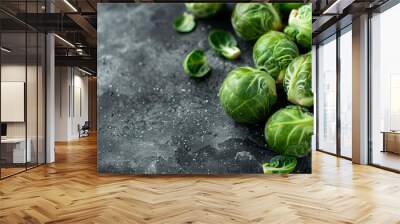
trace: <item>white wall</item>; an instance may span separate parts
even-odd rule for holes
[[[85,121],[88,121],[88,78],[81,72],[75,68],[69,67],[56,67],[55,96],[55,141],[67,141],[79,138],[78,125],[83,125]]]

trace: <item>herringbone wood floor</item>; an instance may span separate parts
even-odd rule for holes
[[[172,176],[164,177],[116,176],[100,175],[96,174],[96,141],[93,137],[66,144],[57,144],[57,163],[43,166],[4,180],[0,182],[0,223],[158,223],[168,223],[172,224],[187,223],[310,223],[400,223],[400,175],[375,168],[366,166],[353,165],[348,161],[317,152],[313,154],[313,175],[267,176],[239,176],[217,177],[196,176],[176,177]]]

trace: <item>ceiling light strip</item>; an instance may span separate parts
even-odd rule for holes
[[[66,44],[73,48],[76,48],[76,46],[70,42],[60,36],[56,34],[53,35],[58,38],[58,39],[62,41]]]
[[[7,53],[10,53],[12,51],[6,48],[2,47],[0,48],[2,52],[3,51]]]
[[[63,0],[65,4],[69,6],[74,12],[78,12],[78,10],[67,0]]]
[[[90,76],[92,76],[92,74],[87,71],[82,69],[78,67],[78,71],[79,70],[84,73]]]

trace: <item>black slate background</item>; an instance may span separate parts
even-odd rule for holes
[[[252,57],[253,43],[244,42],[237,37],[238,44],[242,52],[240,60],[228,61],[216,55],[209,46],[207,40],[208,31],[217,28],[233,32],[230,21],[231,6],[226,7],[220,15],[211,19],[198,20],[196,30],[188,34],[179,34],[172,29],[171,21],[186,10],[183,4],[98,4],[98,171],[104,173],[159,174],[219,174],[262,173],[261,164],[269,160],[276,153],[266,148],[263,133],[264,125],[252,126],[237,124],[224,113],[219,103],[218,94],[219,88],[227,73],[238,66],[253,66]],[[205,49],[212,71],[208,76],[202,79],[191,79],[183,72],[182,63],[187,53],[196,48]],[[311,156],[300,160],[295,172],[304,173],[311,173]]]

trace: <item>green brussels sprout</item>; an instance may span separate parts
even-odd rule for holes
[[[190,76],[192,77],[199,78],[204,76],[211,70],[208,64],[206,55],[205,55],[204,51],[199,49],[195,49],[187,55],[183,63],[183,67],[185,72]]]
[[[240,50],[237,46],[237,43],[234,37],[231,33],[221,30],[214,30],[212,31],[211,31],[208,37],[208,41],[211,47],[219,54],[223,56],[228,59],[232,60],[238,58],[240,55]]]
[[[193,15],[188,13],[183,13],[183,14],[175,18],[173,23],[173,27],[177,32],[181,32],[185,33],[186,32],[190,32],[195,28],[196,24]]]
[[[258,39],[253,49],[253,58],[255,66],[261,70],[268,71],[275,80],[277,80],[277,83],[281,83],[284,77],[286,68],[290,63],[294,59],[299,55],[299,51],[296,45],[288,36],[281,32],[275,31],[270,31]]]
[[[288,17],[290,13],[293,9],[297,9],[304,5],[303,3],[275,3],[276,7],[280,9],[281,14],[285,16],[282,17],[288,18]]]
[[[254,40],[258,38],[262,35],[271,30],[279,30],[282,28],[282,24],[280,16],[278,10],[270,3],[238,3],[235,7],[231,19],[232,25],[234,29],[238,36],[245,40]]]
[[[185,3],[187,10],[199,18],[205,18],[213,16],[219,12],[223,6],[225,4],[221,3]]]
[[[300,105],[302,106],[309,107],[313,105],[313,101],[312,82],[312,57],[311,53],[307,53],[296,58],[291,62],[287,68],[283,85],[286,93],[287,93],[288,101],[294,104]]]
[[[292,10],[289,17],[288,26],[283,31],[296,41],[297,44],[306,49],[311,49],[312,41],[312,9],[311,4],[307,4],[297,9]]]
[[[265,127],[265,138],[268,145],[271,149],[282,155],[298,157],[303,157],[309,154],[311,147],[311,139],[313,132],[313,115],[306,109],[299,106],[288,106],[283,108],[274,113],[269,119]]]
[[[275,82],[273,78],[265,72],[260,70],[249,67],[240,67],[231,71],[224,80],[219,92],[220,101],[224,110],[231,118],[237,122],[251,124],[266,120],[267,116],[277,99],[277,96]]]
[[[274,157],[269,161],[271,162],[265,163],[263,164],[263,168],[264,174],[287,174],[292,172],[296,167],[297,163],[297,159],[295,157],[279,155]]]

